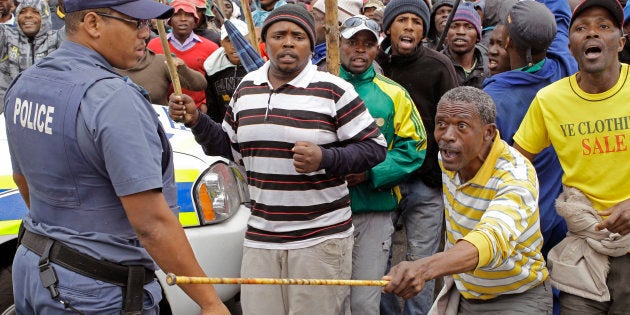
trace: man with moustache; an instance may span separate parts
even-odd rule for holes
[[[471,86],[481,88],[483,82],[490,74],[488,69],[487,48],[478,44],[481,39],[481,20],[472,2],[464,2],[457,8],[449,28],[447,29],[446,46],[442,52],[449,57],[453,64],[458,78],[458,84],[461,86]]]
[[[139,87],[116,73],[114,67],[125,69],[133,67],[142,55],[145,41],[149,34],[150,19],[170,17],[172,8],[151,0],[63,0],[67,38],[58,49],[25,71],[14,81],[5,98],[7,138],[14,172],[13,177],[29,211],[23,219],[18,248],[12,265],[16,314],[158,314],[162,291],[154,273],[158,268],[178,274],[204,277],[205,273],[197,262],[177,216],[178,210],[172,153],[168,139],[151,105],[143,96]],[[229,314],[212,285],[179,285],[201,307],[201,314]],[[31,117],[37,117],[38,124],[27,123]]]
[[[367,171],[385,159],[386,143],[376,124],[351,84],[336,76],[317,70],[310,60],[315,42],[315,24],[311,15],[302,4],[287,4],[272,11],[263,24],[261,32],[270,59],[260,68],[247,74],[236,89],[221,125],[196,111],[189,97],[172,95],[169,104],[170,117],[189,126],[207,154],[217,154],[242,163],[247,171],[252,212],[245,237],[241,277],[350,279],[352,264],[353,230],[349,195],[345,175]],[[351,288],[344,286],[241,286],[242,309],[245,314],[343,314]]]
[[[185,0],[173,0],[169,5],[174,8],[174,15],[167,21],[173,30],[167,36],[170,51],[185,62],[188,67],[200,73],[205,76],[205,72],[203,64],[209,55],[219,48],[217,44],[205,38],[198,35],[193,32],[200,18],[197,9],[194,4]],[[194,91],[182,89],[183,93],[190,95],[195,101],[198,107],[202,112],[207,113],[207,108],[205,90],[198,90]],[[158,54],[165,54],[159,37],[155,38],[148,43],[147,48]]]
[[[540,231],[538,209],[538,183],[535,170],[529,160],[501,139],[494,123],[496,112],[494,103],[488,94],[477,88],[464,86],[452,89],[443,96],[437,107],[434,135],[440,149],[446,221],[446,251],[414,261],[404,261],[395,266],[383,280],[391,280],[384,290],[407,299],[419,293],[429,280],[444,276],[445,285],[431,311],[436,314],[550,314],[552,307],[551,287],[545,262],[540,251],[543,239]]]
[[[585,210],[574,218],[565,217],[570,234],[549,252],[548,259],[552,282],[560,291],[561,314],[623,314],[630,308],[630,288],[627,284],[630,280],[630,257],[627,246],[619,246],[620,251],[614,254],[604,249],[617,245],[614,241],[627,239],[630,232],[630,190],[627,184],[630,168],[627,162],[630,156],[626,141],[628,133],[627,115],[630,111],[630,70],[628,65],[618,61],[618,53],[624,46],[626,39],[623,35],[623,9],[617,0],[584,0],[575,9],[569,23],[569,48],[578,65],[578,72],[555,82],[539,91],[533,100],[519,128],[514,135],[515,147],[532,160],[546,148],[552,146],[557,154],[564,173],[562,180],[566,192],[570,190],[582,196],[579,208]],[[586,228],[571,224],[592,218],[594,223]],[[579,246],[571,234],[584,235]]]
[[[391,215],[397,209],[399,190],[398,185],[419,168],[423,161],[426,149],[426,133],[419,114],[406,90],[391,80],[374,71],[373,61],[378,51],[378,43],[380,28],[376,22],[362,15],[356,15],[345,20],[341,27],[340,37],[340,56],[341,64],[339,76],[352,84],[359,94],[386,140],[388,149],[385,161],[364,172],[345,176],[350,188],[351,206],[354,229],[354,243],[352,263],[352,279],[379,279],[385,274],[394,228]],[[381,296],[381,287],[351,287],[350,303],[352,314],[378,315]]]
[[[437,251],[442,237],[443,207],[441,184],[441,173],[437,160],[438,149],[432,134],[437,103],[443,94],[457,85],[457,78],[451,61],[444,54],[423,46],[422,41],[427,34],[429,23],[429,9],[423,0],[393,0],[386,5],[383,20],[383,27],[386,37],[381,44],[376,60],[383,70],[384,75],[398,83],[408,91],[422,118],[427,134],[427,149],[425,159],[420,169],[413,174],[400,186],[402,197],[399,204],[399,208],[406,231],[407,241],[407,260],[415,260],[432,255]],[[427,313],[433,301],[434,282],[430,281],[422,293],[415,297],[406,301],[404,314]],[[395,296],[384,293],[381,303],[383,314],[399,314],[399,303]]]

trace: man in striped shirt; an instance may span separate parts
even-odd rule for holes
[[[416,261],[399,263],[385,278],[391,280],[385,291],[394,293],[406,299],[420,292],[426,281],[445,275],[445,286],[433,307],[441,312],[457,303],[459,307],[453,309],[460,314],[482,314],[492,312],[504,314],[551,314],[552,308],[551,288],[546,280],[548,273],[541,253],[542,239],[539,221],[537,176],[531,162],[500,139],[495,123],[496,108],[490,96],[481,90],[470,87],[458,87],[446,93],[438,103],[434,136],[439,145],[446,219],[446,251]]]
[[[270,60],[263,67],[246,75],[237,88],[221,125],[196,111],[186,96],[183,100],[173,95],[169,104],[171,117],[190,125],[197,140],[209,154],[218,154],[243,163],[247,171],[252,211],[245,238],[241,277],[350,279],[352,262],[353,234],[349,194],[345,178],[346,174],[364,172],[383,161],[386,153],[386,144],[383,136],[351,84],[338,77],[317,70],[310,60],[314,45],[315,29],[313,18],[302,5],[288,4],[273,10],[265,21],[261,31]],[[241,286],[242,307],[245,314],[344,314],[343,304],[351,290],[346,286]]]

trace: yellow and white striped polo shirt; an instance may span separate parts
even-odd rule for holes
[[[474,271],[454,275],[455,283],[462,296],[469,299],[491,299],[499,295],[520,293],[538,285],[549,276],[541,251],[543,239],[540,229],[538,203],[538,183],[535,169],[527,159],[499,138],[498,132],[489,155],[473,179],[465,183],[461,183],[457,174],[443,169],[443,186],[445,205],[447,243],[452,244],[463,239],[473,244],[479,251],[479,262]]]

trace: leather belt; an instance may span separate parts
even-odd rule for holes
[[[49,257],[50,261],[82,275],[123,287],[127,286],[130,269],[135,266],[125,266],[102,260],[96,259],[88,255],[71,248],[58,241],[52,240],[55,242],[50,249]],[[42,256],[45,250],[46,244],[51,238],[25,230],[20,243],[40,256]],[[155,277],[154,271],[144,268],[144,284],[150,283]]]

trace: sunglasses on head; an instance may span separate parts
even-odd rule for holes
[[[375,32],[380,33],[380,26],[375,20],[364,17],[354,16],[356,17],[351,17],[349,18],[345,21],[344,22],[342,26],[343,29],[356,27],[362,25],[360,24],[365,24],[369,29]]]

